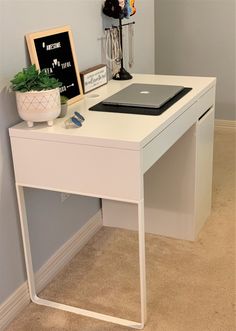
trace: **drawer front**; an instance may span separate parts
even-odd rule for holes
[[[190,127],[197,121],[198,113],[198,102],[196,102],[189,108],[180,116],[158,135],[149,143],[144,147],[143,152],[143,174],[171,147]]]
[[[196,123],[201,116],[209,109],[214,105],[215,99],[215,88],[211,88],[202,96],[189,108],[157,136],[149,143],[144,147],[143,152],[143,173],[145,173],[165,152],[186,132],[192,125]]]
[[[18,138],[12,137],[11,140],[16,181],[19,185],[84,195],[89,196],[108,198],[125,201],[139,201],[142,193],[141,186],[142,177],[140,167],[140,153],[137,151],[107,148],[94,146],[73,144]]]
[[[214,105],[215,101],[215,88],[211,88],[211,89],[207,91],[204,95],[199,98],[198,103],[198,117],[201,117],[204,113],[205,112]]]

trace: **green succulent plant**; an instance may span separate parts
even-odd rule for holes
[[[26,92],[29,91],[37,91],[48,90],[56,88],[61,86],[62,84],[59,80],[53,77],[50,74],[49,75],[45,69],[41,70],[42,71],[37,70],[35,64],[32,65],[22,70],[22,71],[17,73],[11,81],[11,89],[14,91]]]
[[[67,104],[68,98],[66,96],[62,95],[60,97],[61,104]]]

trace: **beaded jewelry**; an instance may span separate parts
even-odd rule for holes
[[[118,72],[120,68],[120,64],[122,56],[121,48],[120,43],[120,36],[119,29],[116,27],[112,27],[112,28],[105,30],[106,46],[105,44],[106,54],[106,58],[108,62],[108,65],[111,71],[113,76]]]

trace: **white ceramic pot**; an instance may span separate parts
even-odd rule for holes
[[[34,122],[40,122],[47,121],[49,126],[53,125],[53,120],[58,117],[61,111],[60,96],[59,88],[55,88],[55,89],[39,91],[19,92],[18,90],[16,93],[16,99],[17,107],[19,115],[23,120],[27,121],[28,126],[31,127],[33,126]]]

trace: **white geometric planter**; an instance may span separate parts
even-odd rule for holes
[[[19,92],[18,90],[16,93],[16,99],[17,107],[19,115],[23,120],[27,121],[27,125],[32,128],[35,122],[40,122],[47,121],[48,125],[51,126],[53,125],[53,120],[58,117],[61,111],[60,99],[60,95],[59,88],[54,88],[56,89],[37,91]]]

